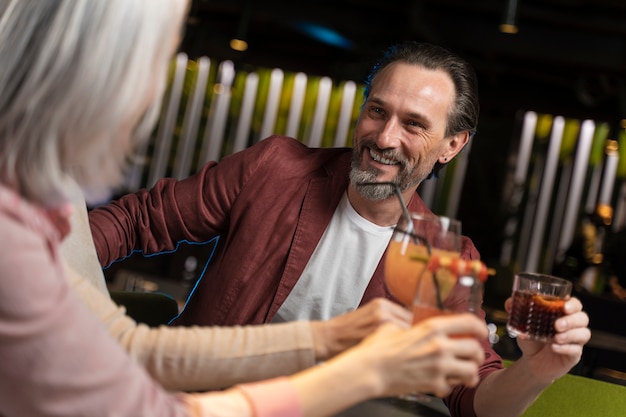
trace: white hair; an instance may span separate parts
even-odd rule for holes
[[[123,168],[136,144],[130,137],[148,102],[153,99],[157,108],[163,90],[173,45],[180,31],[187,4],[185,0],[0,0],[0,182],[16,190],[29,200],[47,206],[54,206],[67,200],[65,185],[67,175],[71,176],[86,190],[107,190],[120,183],[123,175]],[[153,108],[135,132],[147,137],[153,126],[158,112]]]

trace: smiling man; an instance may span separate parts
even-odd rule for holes
[[[213,259],[175,324],[229,325],[327,319],[355,308],[378,296],[393,299],[384,286],[384,258],[392,227],[403,212],[391,185],[363,186],[362,182],[392,182],[398,185],[411,212],[430,212],[416,192],[418,185],[457,155],[469,140],[477,127],[479,110],[477,84],[473,69],[461,58],[440,47],[424,43],[406,42],[389,48],[368,77],[362,110],[354,132],[353,149],[312,149],[291,138],[273,136],[248,149],[225,158],[220,162],[208,162],[199,173],[183,180],[163,179],[150,190],[139,191],[91,212],[90,222],[100,261],[104,266],[138,249],[148,253],[173,249],[180,240],[205,241],[221,236]],[[519,343],[525,354],[517,365],[503,371],[501,360],[492,350],[487,340],[482,341],[486,358],[479,372],[482,383],[476,388],[450,385],[451,393],[446,399],[453,416],[518,416],[551,381],[567,372],[579,361],[583,345],[589,338],[587,319],[578,300],[568,302],[567,316],[557,323],[558,334],[553,344]],[[478,259],[480,255],[469,238],[463,237],[462,258]]]
[[[393,189],[387,186],[375,187],[358,185],[362,183],[391,182],[398,184],[406,202],[411,199],[420,183],[429,176],[437,163],[444,164],[458,154],[468,141],[472,125],[458,132],[448,132],[448,112],[455,108],[455,86],[447,72],[440,69],[430,69],[420,66],[397,61],[380,70],[375,77],[375,82],[370,76],[370,91],[355,129],[352,168],[350,175],[351,182],[348,192],[350,201],[360,215],[377,224],[394,225],[399,216],[398,205],[393,195]],[[380,210],[377,204],[390,198],[396,210]]]

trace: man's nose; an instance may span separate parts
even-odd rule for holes
[[[400,126],[396,119],[391,118],[386,121],[382,126],[376,137],[376,143],[380,149],[397,148],[400,144]]]

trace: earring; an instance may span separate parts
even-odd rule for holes
[[[444,157],[444,162],[447,162],[448,158],[446,157]]]

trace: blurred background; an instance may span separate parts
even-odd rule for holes
[[[251,145],[273,133],[288,134],[312,146],[351,146],[351,129],[361,103],[362,82],[381,51],[394,42],[408,39],[436,43],[468,59],[478,73],[481,107],[478,135],[457,161],[444,169],[443,177],[420,188],[420,193],[434,211],[460,218],[464,233],[472,238],[486,263],[497,271],[487,284],[484,305],[497,322],[516,270],[529,270],[559,274],[575,282],[577,295],[584,298],[597,333],[595,347],[587,353],[586,372],[603,367],[599,361],[626,339],[602,339],[604,332],[611,336],[626,336],[626,326],[614,318],[626,313],[626,268],[621,265],[626,242],[622,237],[626,215],[626,137],[626,2],[622,0],[396,0],[385,1],[361,0],[193,0],[180,51],[172,69],[161,120],[152,140],[143,151],[147,163],[134,168],[122,193],[149,186],[163,176],[184,177],[194,172],[200,165]],[[136,291],[163,291],[183,301],[209,261],[213,243],[184,245],[179,250],[155,258],[136,255],[107,269],[107,277],[112,288]],[[612,370],[626,371],[623,350],[609,360]]]
[[[448,48],[464,57],[476,68],[480,84],[481,116],[478,133],[472,147],[458,214],[464,222],[464,231],[473,238],[485,258],[498,260],[506,215],[502,206],[507,203],[506,189],[507,165],[516,163],[508,159],[518,145],[521,113],[526,111],[578,120],[590,119],[608,125],[610,137],[617,139],[626,110],[626,2],[619,0],[483,0],[476,2],[460,0],[393,0],[385,2],[369,0],[293,1],[279,0],[194,0],[181,50],[193,58],[207,56],[219,61],[231,60],[237,68],[249,71],[259,68],[280,68],[284,70],[329,77],[337,82],[344,80],[362,81],[374,61],[387,46],[396,41],[410,39],[435,43]],[[240,39],[248,43],[246,51],[234,51],[230,44],[232,39]]]
[[[281,0],[194,0],[182,49],[192,56],[208,56],[220,59],[231,59],[238,65],[274,67],[343,79],[361,81],[377,56],[392,42],[409,39],[432,42],[448,48],[465,57],[477,70],[481,84],[483,114],[487,116],[511,113],[521,108],[576,117],[606,118],[617,121],[625,115],[624,79],[626,62],[626,3],[621,0],[485,0],[470,2],[462,0],[392,0],[385,2],[370,0],[301,0],[297,2]],[[248,50],[236,53],[229,47],[230,40],[238,37],[248,42]],[[505,23],[516,25],[518,30],[515,34],[502,32],[499,27]]]

